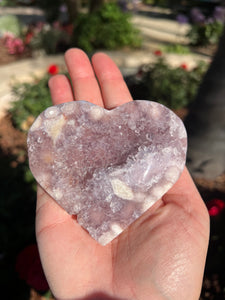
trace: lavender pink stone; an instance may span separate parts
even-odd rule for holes
[[[167,192],[178,179],[185,165],[187,142],[186,132],[182,121],[171,111],[161,104],[142,100],[136,100],[111,110],[107,110],[85,101],[69,102],[48,108],[38,117],[30,129],[28,136],[28,149],[30,169],[39,184],[70,214],[75,214],[80,225],[84,227],[93,238],[103,245],[107,244],[122,232],[125,228],[139,217]]]

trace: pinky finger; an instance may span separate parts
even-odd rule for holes
[[[74,100],[72,88],[70,84],[69,79],[64,75],[56,75],[52,77],[51,77],[48,83],[52,99],[53,104],[55,105],[63,103],[72,101]]]

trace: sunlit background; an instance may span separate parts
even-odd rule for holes
[[[225,1],[216,1],[122,0],[118,1],[94,0],[23,0],[0,0],[0,190],[0,265],[1,299],[48,299],[52,297],[43,273],[36,244],[34,229],[36,186],[34,179],[28,167],[26,147],[26,134],[34,120],[51,102],[47,83],[50,77],[59,73],[66,73],[63,54],[69,47],[79,47],[91,55],[96,51],[104,51],[116,62],[125,78],[134,99],[150,99],[164,104],[173,110],[185,122],[189,137],[189,148],[187,164],[202,196],[208,208],[211,220],[211,236],[202,290],[201,299],[225,300],[225,138],[225,35],[224,31],[225,9]]]

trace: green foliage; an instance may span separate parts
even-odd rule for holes
[[[16,97],[16,101],[13,104],[12,108],[9,110],[12,115],[12,119],[15,127],[23,131],[27,131],[33,120],[45,109],[49,106],[51,106],[51,98],[50,93],[48,87],[48,82],[49,76],[47,75],[42,78],[42,79],[37,81],[33,83],[28,83],[18,84],[13,87],[13,92]]]
[[[190,54],[190,50],[189,47],[179,44],[169,44],[163,47],[163,51],[168,53],[185,54]]]
[[[185,65],[175,68],[169,67],[161,57],[155,64],[149,66],[143,78],[143,83],[147,90],[148,99],[152,99],[161,103],[167,106],[172,109],[178,109],[184,107],[186,107],[193,101],[200,83],[204,74],[206,71],[206,63],[199,63],[199,65],[191,71],[187,71],[184,67]]]
[[[190,44],[194,46],[205,46],[211,44],[216,44],[218,41],[223,30],[223,24],[224,23],[215,21],[211,23],[193,24],[188,34],[189,40],[190,38]]]
[[[3,33],[8,32],[12,33],[16,36],[20,36],[22,31],[22,26],[19,20],[16,16],[10,15],[0,16],[0,33]]]
[[[130,20],[130,15],[121,11],[117,4],[113,3],[106,3],[96,12],[89,14],[80,14],[75,22],[74,38],[73,42],[74,46],[81,48],[87,52],[91,52],[95,49],[114,49],[121,48],[125,46],[134,47],[141,47],[141,39],[138,30],[133,27]]]

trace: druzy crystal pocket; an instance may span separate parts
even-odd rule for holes
[[[70,214],[75,214],[80,225],[88,231],[93,238],[103,245],[107,244],[117,236],[129,225],[139,217],[168,191],[180,176],[185,164],[187,141],[186,131],[182,122],[175,114],[163,105],[153,102],[141,100],[137,100],[125,104],[112,110],[107,110],[86,101],[74,101],[50,107],[40,114],[30,129],[28,136],[28,151],[30,168],[36,180],[52,198]]]

